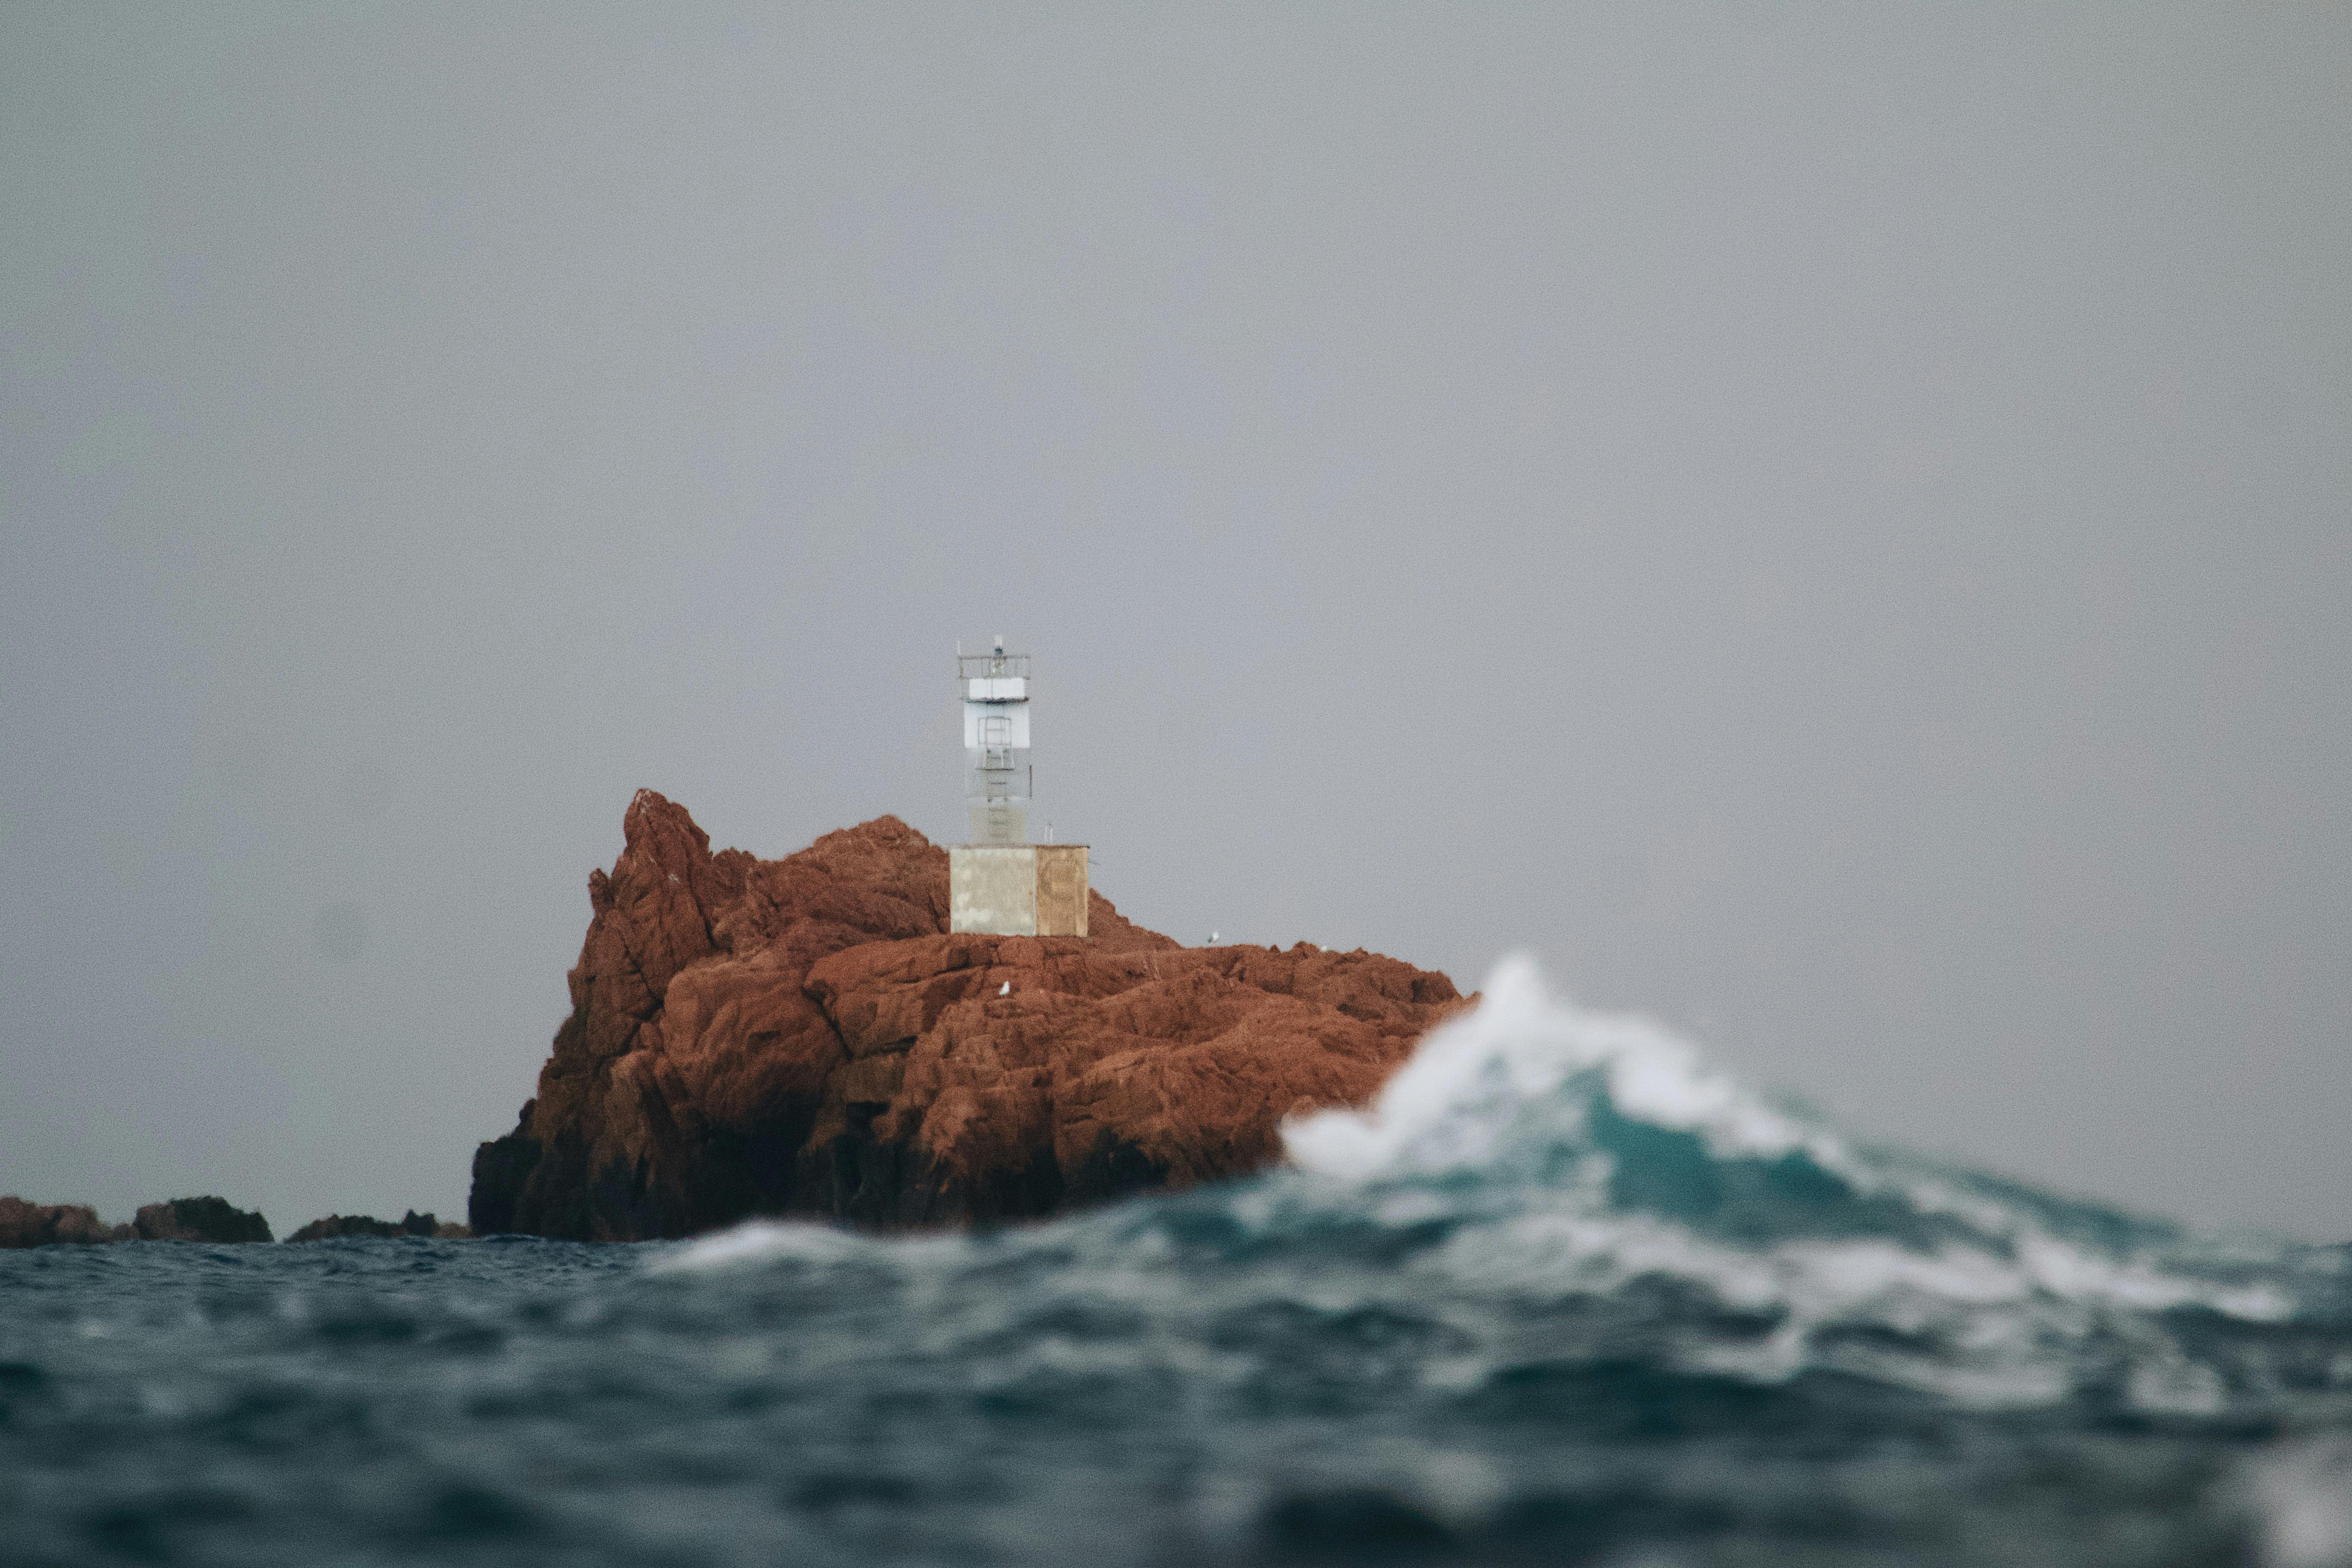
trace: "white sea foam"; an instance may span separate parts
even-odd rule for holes
[[[2352,1568],[2352,1438],[2338,1435],[2286,1444],[2264,1455],[2246,1468],[2244,1489],[2256,1526],[2263,1563],[2269,1568]]]
[[[2055,1234],[2034,1210],[1972,1191],[1961,1178],[1866,1157],[1833,1131],[1771,1103],[1654,1021],[1581,1011],[1549,994],[1533,963],[1516,957],[1497,967],[1478,1006],[1438,1028],[1366,1109],[1318,1112],[1285,1125],[1286,1148],[1295,1167],[1375,1216],[1427,1215],[1426,1179],[1475,1172],[1487,1177],[1477,1200],[1490,1206],[1420,1265],[1469,1289],[1520,1293],[1609,1292],[1648,1276],[1689,1281],[1733,1310],[1778,1313],[1780,1326],[1764,1340],[1707,1346],[1703,1358],[1716,1369],[1776,1378],[1824,1363],[1931,1390],[1970,1405],[2038,1404],[2064,1394],[2072,1355],[2096,1341],[2128,1349],[2128,1397],[2145,1408],[2189,1412],[2215,1408],[2223,1395],[2214,1373],[2187,1361],[2147,1315],[2192,1303],[2248,1321],[2286,1318],[2294,1304],[2273,1286],[2227,1287],[2172,1271],[2147,1250],[2112,1249]],[[1947,1223],[1895,1234],[1811,1234],[1732,1236],[1612,1201],[1612,1159],[1592,1134],[1595,1094],[1602,1089],[1617,1115],[1696,1137],[1716,1160],[1801,1155],[1862,1196]],[[1916,1352],[1837,1331],[1847,1328],[1915,1337]]]
[[[1841,1139],[1782,1112],[1705,1059],[1695,1047],[1646,1017],[1580,1010],[1551,994],[1533,960],[1516,954],[1498,964],[1487,980],[1480,1005],[1433,1030],[1365,1110],[1324,1110],[1287,1122],[1282,1131],[1290,1159],[1303,1168],[1354,1180],[1493,1164],[1532,1107],[1543,1107],[1572,1076],[1595,1069],[1604,1073],[1612,1100],[1622,1111],[1654,1125],[1697,1133],[1717,1156],[1775,1156],[1801,1151],[1824,1168],[1853,1180],[1867,1176]]]
[[[872,1244],[835,1227],[808,1223],[754,1220],[688,1242],[650,1264],[650,1273],[691,1272],[791,1260],[828,1266],[846,1260]]]

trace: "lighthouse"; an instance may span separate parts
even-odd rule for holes
[[[961,706],[965,802],[971,842],[950,847],[950,930],[957,932],[1084,937],[1087,934],[1088,871],[1087,845],[1032,845],[1026,820],[1034,785],[1031,742],[1031,660],[1028,655],[1007,653],[1000,636],[988,655],[958,656],[958,695]]]
[[[995,638],[991,655],[958,658],[965,759],[965,802],[973,843],[1025,845],[1028,841],[1027,812],[1034,779],[1030,745],[1030,658],[1006,654],[1002,637]]]

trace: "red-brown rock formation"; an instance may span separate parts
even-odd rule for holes
[[[65,1244],[95,1245],[132,1238],[131,1226],[106,1225],[89,1205],[33,1204],[14,1195],[0,1196],[0,1249]]]
[[[185,1197],[141,1206],[131,1225],[108,1226],[88,1205],[37,1205],[14,1196],[0,1196],[0,1247],[26,1247],[60,1244],[91,1245],[136,1240],[218,1243],[269,1242],[273,1237],[261,1214],[239,1210],[217,1196]]]
[[[514,1133],[479,1148],[469,1214],[476,1235],[514,1231],[588,1240],[683,1236],[761,1213],[834,1216],[889,1227],[1034,1215],[1149,1186],[1181,1186],[1258,1169],[1278,1155],[1277,1122],[1297,1110],[1364,1100],[1459,995],[1446,977],[1374,954],[1237,947],[1191,950],[1132,924],[1094,894],[1087,939],[948,934],[947,853],[892,816],[832,834],[777,862],[730,849],[717,854],[684,809],[646,790],[627,808],[625,849],[610,873],[591,874],[592,924],[570,984],[573,1005]]]

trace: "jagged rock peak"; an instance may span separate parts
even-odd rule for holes
[[[514,1131],[478,1152],[470,1216],[476,1235],[511,1230],[593,1240],[686,1235],[757,1214],[817,1215],[889,1227],[1037,1215],[1149,1186],[1186,1184],[1256,1169],[1278,1156],[1281,1117],[1309,1107],[1361,1101],[1461,996],[1446,977],[1371,953],[1238,947],[1192,950],[1125,920],[1098,891],[1090,895],[1089,939],[979,936],[947,931],[947,853],[894,816],[830,833],[779,861],[719,850],[676,802],[641,789],[624,814],[624,848],[610,871],[591,874],[591,925],[570,980],[572,1006]]]

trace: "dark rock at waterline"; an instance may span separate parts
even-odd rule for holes
[[[285,1238],[289,1242],[310,1242],[343,1237],[464,1239],[473,1234],[465,1225],[439,1222],[432,1213],[420,1214],[411,1209],[397,1222],[380,1220],[369,1215],[330,1215],[309,1223]]]
[[[75,1205],[39,1205],[13,1195],[0,1196],[0,1248],[19,1248],[64,1244],[96,1245],[133,1238],[131,1226],[110,1226],[100,1220],[92,1207]]]
[[[268,1243],[274,1239],[269,1226],[259,1213],[238,1210],[219,1196],[183,1197],[142,1206],[137,1212],[131,1227],[139,1240],[213,1243]]]
[[[88,1205],[41,1205],[13,1196],[0,1196],[0,1247],[25,1247],[65,1244],[92,1245],[135,1240],[221,1243],[271,1242],[271,1230],[261,1214],[238,1210],[218,1196],[184,1197],[142,1206],[130,1225],[106,1225]]]
[[[1192,950],[1126,921],[1100,894],[1090,895],[1087,940],[950,933],[947,853],[894,816],[832,834],[777,862],[731,849],[717,853],[683,807],[642,790],[628,807],[621,858],[589,879],[593,916],[570,984],[572,1006],[514,1131],[478,1148],[468,1214],[475,1235],[516,1232],[588,1241],[686,1236],[761,1213],[835,1218],[883,1228],[1031,1217],[1153,1186],[1179,1187],[1260,1169],[1278,1157],[1282,1118],[1318,1107],[1361,1103],[1461,997],[1447,977],[1372,953],[1234,946]]]

